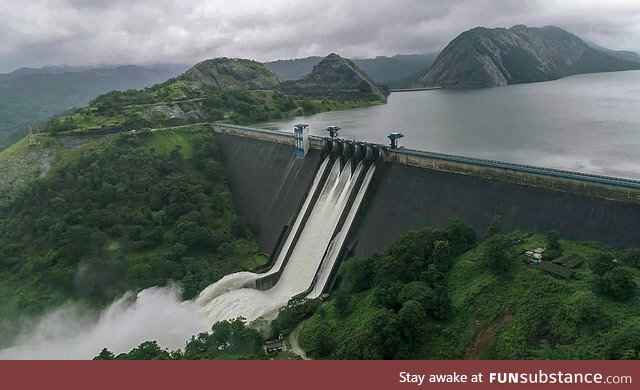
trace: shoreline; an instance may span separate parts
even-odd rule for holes
[[[395,89],[390,89],[389,91],[393,93],[394,92],[404,92],[423,91],[427,91],[431,90],[444,89],[444,87],[442,86],[434,86],[432,87],[425,87],[415,88]]]

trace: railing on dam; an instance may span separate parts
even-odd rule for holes
[[[385,145],[353,140],[344,139],[345,142],[353,142],[378,146],[387,154],[387,160],[430,168],[434,167],[423,165],[406,163],[410,157],[420,158],[487,168],[504,171],[504,170],[544,176],[602,185],[619,187],[636,190],[640,190],[640,181],[636,180],[550,168],[471,157],[412,149],[391,149]],[[248,136],[252,133],[256,135],[256,138],[278,140],[289,140],[293,143],[293,134],[282,131],[262,129],[259,128],[221,123],[209,123],[209,125],[224,129],[235,130]],[[321,149],[328,138],[315,136],[310,136],[311,146],[317,149]],[[636,195],[635,201],[640,201],[640,195]],[[627,198],[632,199],[631,194],[626,194]],[[525,181],[521,184],[528,185]],[[455,172],[455,168],[450,170]]]
[[[548,168],[530,165],[504,162],[495,160],[485,159],[456,155],[425,151],[412,149],[401,149],[391,150],[385,147],[386,151],[391,151],[395,153],[411,155],[451,161],[485,166],[503,169],[507,169],[531,173],[547,175],[579,180],[596,182],[597,183],[621,186],[633,188],[640,188],[640,181],[631,179],[613,177],[601,175],[577,172],[552,168]]]

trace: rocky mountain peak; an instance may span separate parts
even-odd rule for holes
[[[386,100],[384,93],[369,76],[351,61],[334,53],[331,53],[321,61],[313,67],[311,73],[298,80],[282,82],[280,89],[287,94],[309,96],[328,96],[341,97],[346,99],[350,98],[354,98],[370,100]]]
[[[639,64],[612,56],[592,48],[575,35],[555,26],[547,26],[539,28],[516,25],[508,29],[476,27],[461,34],[449,43],[430,68],[419,77],[416,86],[441,86],[452,88],[490,87],[510,84],[552,80],[573,74],[640,69]]]

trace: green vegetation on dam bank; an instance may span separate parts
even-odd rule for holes
[[[640,249],[616,251],[596,243],[583,243],[561,240],[555,231],[547,236],[518,232],[506,235],[500,234],[500,222],[497,218],[490,226],[484,240],[477,244],[475,234],[463,220],[453,220],[445,230],[423,229],[405,233],[383,251],[368,258],[351,258],[340,269],[340,285],[327,302],[316,300],[292,300],[269,326],[258,320],[258,326],[246,326],[241,319],[216,323],[209,333],[203,333],[186,342],[184,350],[168,351],[151,341],[117,356],[106,349],[96,359],[291,359],[293,355],[286,353],[265,353],[262,348],[264,341],[280,334],[287,335],[302,321],[306,320],[298,340],[308,356],[321,359],[638,359],[640,348],[640,305],[636,292],[640,274]],[[546,260],[536,265],[523,254],[545,248]]]
[[[38,146],[19,145],[0,154],[0,166],[4,172],[2,180],[20,181],[21,185],[1,194],[0,215],[0,319],[12,320],[51,309],[70,299],[92,306],[103,306],[128,291],[178,282],[185,298],[192,298],[205,287],[229,273],[250,269],[266,263],[252,234],[234,210],[213,134],[206,129],[195,127],[172,131],[120,135],[108,137],[67,137],[56,139],[41,138]],[[11,334],[15,325],[0,321],[0,335]]]
[[[468,234],[469,229],[449,230],[442,232],[425,229],[404,234],[382,253],[366,258],[349,259],[341,268],[341,283],[330,302],[320,307],[302,329],[299,340],[302,347],[313,358],[340,359],[640,359],[640,304],[636,292],[640,276],[640,250],[617,251],[596,244],[561,241],[559,248],[550,248],[544,236],[519,233],[497,235],[462,253],[459,246],[442,238]],[[538,265],[530,263],[521,253],[546,246],[550,259]],[[565,269],[570,270],[570,279],[563,278]]]

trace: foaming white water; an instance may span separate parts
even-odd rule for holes
[[[294,248],[279,280],[274,289],[281,295],[288,295],[293,296],[307,290],[311,285],[317,270],[331,240],[340,219],[348,202],[349,197],[355,186],[362,167],[361,163],[352,174],[351,169],[352,164],[350,159],[342,170],[339,178],[332,183],[328,182],[330,188],[325,188],[316,203]]]
[[[64,306],[43,317],[32,330],[18,337],[13,346],[0,351],[0,359],[92,359],[105,347],[116,353],[127,352],[144,341],[155,340],[162,346],[173,350],[184,347],[187,340],[193,335],[210,329],[211,322],[193,301],[181,301],[178,292],[171,288],[149,288],[136,295],[128,294],[116,301],[96,317],[71,305]]]
[[[320,266],[317,272],[317,278],[312,290],[307,297],[311,298],[316,298],[320,296],[328,280],[332,270],[337,260],[348,233],[362,202],[375,171],[375,165],[371,165],[366,174],[359,190],[340,231],[330,243],[327,253]],[[361,162],[358,168],[363,168]]]
[[[215,322],[232,319],[239,317],[243,317],[249,322],[259,318],[271,320],[276,317],[278,309],[286,305],[291,296],[275,294],[273,290],[263,291],[248,288],[244,288],[229,292],[204,303],[200,310],[213,322]]]
[[[311,188],[307,196],[290,232],[287,237],[273,266],[265,275],[271,274],[279,271],[284,261],[296,235],[298,230],[300,229],[305,215],[310,206],[321,180],[324,175],[324,173],[328,166],[331,158],[327,156],[321,165],[316,174]]]
[[[261,275],[249,272],[237,272],[239,273],[230,274],[225,276],[221,279],[205,288],[199,295],[196,300],[196,303],[200,306],[204,306],[210,301],[222,295],[234,290],[247,287],[254,287],[256,279]]]

